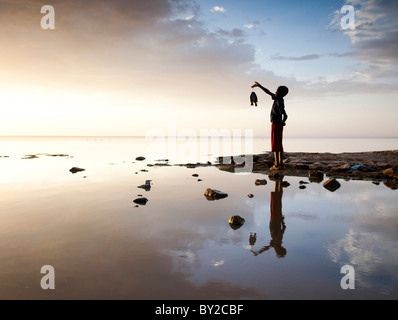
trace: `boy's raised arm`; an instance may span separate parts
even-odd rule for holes
[[[257,87],[261,88],[264,92],[272,96],[274,96],[274,93],[273,93],[266,88],[264,87],[256,81],[255,80],[255,84],[251,86],[253,87],[251,88]]]

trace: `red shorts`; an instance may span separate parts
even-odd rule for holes
[[[271,151],[274,152],[283,152],[282,137],[283,139],[283,123],[272,123],[271,126]]]

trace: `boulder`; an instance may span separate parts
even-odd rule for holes
[[[245,220],[245,219],[238,215],[234,215],[236,216],[231,216],[229,219],[229,224],[232,229],[236,230],[238,229],[244,224]]]
[[[218,190],[214,190],[214,189],[209,188],[205,191],[204,195],[206,198],[206,199],[210,201],[222,199],[227,197],[229,195],[226,193],[222,192]]]
[[[340,188],[341,184],[334,178],[330,178],[332,179],[327,180],[323,185],[325,188],[332,192],[333,192]]]

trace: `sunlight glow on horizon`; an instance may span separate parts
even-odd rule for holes
[[[396,102],[398,98],[395,57],[391,53],[389,33],[384,33],[385,27],[398,28],[398,23],[387,26],[380,19],[364,36],[359,28],[352,33],[335,30],[340,7],[330,0],[313,5],[309,0],[296,4],[271,1],[268,5],[250,0],[259,7],[254,13],[247,4],[236,1],[215,3],[211,0],[175,3],[161,0],[104,3],[96,5],[90,0],[83,5],[74,1],[54,3],[57,20],[55,30],[42,30],[39,26],[41,1],[32,0],[26,8],[19,1],[0,0],[0,42],[5,49],[0,54],[0,104],[2,112],[0,135],[101,136],[145,136],[146,132],[154,128],[165,130],[169,122],[176,122],[179,128],[190,128],[194,130],[230,128],[252,129],[255,136],[267,136],[270,130],[269,113],[273,101],[263,92],[256,90],[260,101],[258,109],[251,107],[249,101],[252,83],[257,80],[273,92],[280,85],[288,85],[290,92],[286,99],[286,110],[289,116],[285,133],[285,137],[398,137],[398,128],[395,124],[398,114]],[[374,17],[383,16],[388,18],[390,13],[372,0],[357,1],[357,8],[368,8],[367,12],[359,11],[358,23],[364,23],[363,29]],[[385,37],[385,46],[370,47],[376,38]],[[275,17],[277,12],[283,22],[283,28]],[[374,117],[381,112],[386,116],[381,120]],[[291,36],[285,42],[278,38],[278,33],[282,38]],[[391,12],[397,6],[391,2]],[[103,9],[110,14],[104,17]]]

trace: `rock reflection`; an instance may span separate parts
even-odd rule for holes
[[[275,184],[275,188],[273,192],[271,192],[270,207],[270,221],[269,225],[271,240],[269,244],[256,251],[253,250],[253,247],[256,241],[256,233],[250,233],[249,243],[251,247],[251,251],[255,257],[256,256],[272,248],[274,249],[277,257],[282,258],[286,256],[287,250],[282,245],[283,236],[286,229],[286,227],[282,213],[282,207],[283,185],[283,176],[279,176],[276,178],[274,178]]]

